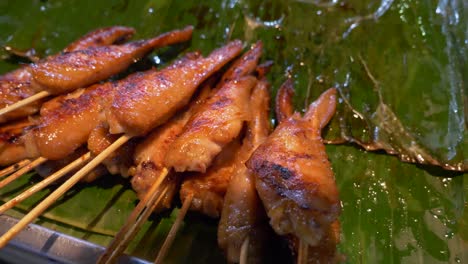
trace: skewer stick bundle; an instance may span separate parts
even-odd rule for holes
[[[35,160],[31,162],[19,170],[9,176],[1,181],[0,184],[0,189],[4,187],[13,181],[17,179],[34,168],[45,162],[48,159],[41,157],[40,157]]]
[[[163,263],[163,261],[169,250],[184,219],[187,212],[191,205],[193,199],[193,195],[186,198],[181,209],[178,213],[177,217],[168,234],[162,246],[154,263],[156,264]]]
[[[63,168],[36,184],[30,188],[4,204],[0,206],[0,214],[13,207],[17,204],[29,197],[35,193],[41,190],[57,180],[87,161],[91,158],[91,154],[88,152]]]
[[[42,91],[40,92],[35,94],[29,97],[17,102],[10,105],[1,109],[0,110],[0,116],[20,108],[29,104],[33,102],[41,99],[46,97],[50,95],[50,93],[46,91]]]
[[[141,200],[128,218],[126,222],[115,237],[104,253],[100,258],[97,263],[112,263],[113,260],[118,257],[125,248],[129,241],[133,238],[134,234],[133,233],[139,229],[138,225],[141,225],[149,216],[155,207],[163,197],[168,188],[164,188],[162,191],[158,192],[158,190],[168,174],[168,170],[165,168],[142,200]]]
[[[25,159],[25,160],[20,161],[0,171],[0,178],[3,177],[4,177],[18,170],[32,162],[28,159]]]
[[[58,199],[67,191],[71,188],[77,183],[93,169],[117,149],[130,139],[131,137],[124,134],[105,150],[95,157],[91,162],[86,165],[75,174],[47,197],[38,205],[22,218],[19,222],[0,237],[0,248],[2,248],[23,229],[30,223],[46,210]]]

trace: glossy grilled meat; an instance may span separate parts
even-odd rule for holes
[[[26,65],[8,73],[0,76],[0,109],[34,95],[37,91],[31,84],[33,77],[31,73],[31,65]],[[87,34],[64,49],[65,52],[69,52],[98,46],[107,45],[129,38],[135,31],[131,28],[115,26],[115,27],[102,28]],[[0,116],[0,123],[11,120],[31,115],[37,112],[41,105],[43,100],[38,100],[21,108]]]
[[[265,80],[261,80],[252,92],[250,106],[252,114],[252,118],[248,123],[248,128],[246,136],[243,142],[242,148],[236,160],[235,167],[224,198],[221,217],[218,228],[218,244],[225,251],[228,262],[237,263],[240,261],[240,256],[241,246],[247,238],[249,239],[248,258],[250,263],[255,263],[260,262],[265,252],[265,244],[268,221],[259,197],[255,188],[255,180],[253,174],[245,167],[245,161],[249,158],[251,154],[267,137],[270,131],[269,114],[269,83]]]
[[[256,84],[256,78],[249,75],[238,80],[232,80],[225,83],[192,117],[189,121],[180,137],[176,139],[171,146],[171,150],[167,155],[165,161],[166,165],[173,168],[176,171],[194,171],[205,172],[208,167],[215,156],[220,153],[224,146],[237,137],[240,132],[244,122],[249,119],[249,99],[251,90]]]
[[[63,51],[65,52],[69,52],[86,49],[90,47],[107,46],[112,44],[116,44],[124,42],[133,36],[135,32],[133,28],[121,26],[109,26],[111,27],[100,28],[96,30],[90,32],[83,36],[79,39],[68,45]]]
[[[267,211],[271,225],[276,232],[281,235],[291,234],[305,241],[312,246],[318,245],[319,241],[325,236],[329,226],[337,219],[340,212],[340,202],[337,188],[334,177],[321,136],[321,130],[334,114],[336,102],[336,89],[329,89],[320,96],[317,101],[311,104],[306,114],[302,117],[297,113],[281,123],[262,145],[255,151],[247,163],[247,167],[255,174],[257,190]]]
[[[146,123],[144,129],[133,134],[141,135],[162,123],[179,109],[185,105],[201,82],[239,53],[241,48],[241,42],[235,41],[215,51],[206,58],[200,58],[192,54],[188,55],[162,71],[160,75],[155,69],[140,73],[136,73],[118,82],[100,84],[87,89],[80,94],[64,100],[55,101],[44,113],[40,118],[36,127],[24,136],[29,157],[36,157],[41,156],[51,160],[61,159],[71,154],[80,146],[86,143],[92,130],[98,125],[105,122],[107,126],[111,125],[109,132],[113,133],[112,125],[119,124],[114,113],[122,110],[115,107],[121,103],[125,103],[122,90],[130,89],[135,93],[127,93],[127,99],[132,104],[138,95],[145,94],[144,99],[154,102],[163,102],[152,106],[154,111],[148,112],[140,107],[129,109],[126,113],[125,119],[137,116],[141,119],[133,121]],[[172,86],[160,77],[165,75],[178,76],[198,76],[187,81],[183,90],[179,89],[186,81],[180,79],[174,82]],[[150,89],[153,93],[147,94]],[[138,127],[131,129],[135,131]]]
[[[178,114],[161,126],[152,131],[136,148],[134,158],[134,162],[135,166],[132,179],[131,178],[132,187],[136,192],[139,199],[142,199],[155,181],[161,174],[164,167],[165,169],[164,158],[171,144],[183,130],[183,128],[195,110],[205,101],[209,94],[211,89],[211,85],[205,85],[201,90],[197,97],[192,102],[188,109]],[[173,174],[173,170],[168,173]],[[168,191],[167,198],[170,194]],[[176,193],[172,192],[172,196]],[[171,177],[174,179],[177,177]]]
[[[121,147],[108,156],[102,163],[107,169],[110,174],[119,174],[124,177],[128,177],[130,168],[133,164],[133,157],[135,149],[136,144],[135,140],[132,139]],[[119,135],[111,134],[108,132],[108,128],[104,121],[93,129],[90,134],[87,141],[87,148],[93,155],[97,155],[103,151],[119,138]]]
[[[174,143],[166,158],[167,161],[174,152],[181,153],[180,146],[187,145],[186,151],[194,151],[192,163],[203,162],[203,166],[207,167],[211,165],[205,173],[194,173],[185,178],[180,192],[182,201],[193,195],[193,200],[191,204],[191,209],[200,211],[205,214],[214,217],[219,217],[221,210],[225,193],[239,158],[239,143],[236,139],[233,144],[226,145],[230,138],[238,135],[244,120],[249,119],[250,88],[230,86],[231,83],[246,77],[254,79],[251,74],[255,71],[262,52],[262,43],[258,43],[235,61],[222,77],[208,102],[202,106],[186,126],[184,133]],[[189,147],[204,141],[212,141],[217,143],[222,150],[211,166],[213,158],[217,153],[211,149],[203,150],[203,146],[196,150]],[[224,126],[227,131],[216,131]],[[223,133],[224,138],[218,136]],[[180,158],[180,154],[175,156]]]
[[[25,145],[21,137],[24,131],[26,131],[34,125],[31,121],[27,119],[23,119],[0,127],[0,166],[4,166],[12,164],[22,160],[28,158],[28,156]]]
[[[41,116],[36,127],[24,136],[27,143],[30,158],[41,156],[51,160],[56,160],[61,159],[71,154],[79,147],[86,143],[92,130],[104,121],[104,115],[100,113],[111,103],[113,87],[112,83],[99,84],[85,90],[79,97],[65,100],[61,104],[50,109]]]
[[[236,157],[238,156],[241,145],[238,139],[236,139],[225,146],[219,154],[214,160],[211,165],[205,173],[196,172],[188,174],[184,179],[180,191],[180,198],[183,203],[188,197],[192,196],[193,198],[191,203],[190,210],[197,211],[214,218],[218,218],[220,216],[223,204],[223,200],[227,187],[235,169]]]
[[[182,42],[187,41],[191,38],[193,28],[191,26],[181,30],[176,30],[163,34],[152,39],[137,41],[120,45],[115,45],[92,47],[86,49],[63,53],[58,55],[49,57],[42,61],[31,65],[31,72],[33,80],[33,84],[39,90],[45,90],[52,94],[58,94],[68,92],[78,88],[87,86],[107,78],[124,70],[133,63],[155,48]]]
[[[134,84],[128,84],[117,88],[115,98],[111,108],[106,114],[110,127],[110,133],[126,133],[132,135],[141,135],[147,133],[157,126],[165,122],[177,111],[187,104],[197,87],[210,76],[217,71],[241,52],[242,44],[240,41],[234,41],[212,52],[208,57],[185,61],[182,63],[177,63],[153,74],[152,76]]]

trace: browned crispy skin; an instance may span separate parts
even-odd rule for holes
[[[294,95],[293,80],[288,78],[280,88],[278,91],[276,98],[276,103],[275,110],[277,121],[280,123],[285,120],[289,118],[293,114],[294,110],[292,103],[292,99]]]
[[[149,79],[154,81],[154,75],[155,69],[144,72],[132,74],[123,79],[113,83],[109,82],[92,86],[82,91],[76,91],[72,94],[56,99],[45,105],[46,109],[41,110],[41,116],[36,127],[29,133],[24,136],[27,143],[28,151],[30,157],[36,157],[41,156],[51,160],[55,160],[63,158],[71,154],[79,147],[87,142],[91,132],[100,124],[104,122],[107,123],[105,111],[109,109],[114,99],[116,87],[135,84]]]
[[[104,117],[101,113],[112,98],[112,92],[113,88],[111,83],[106,83],[88,88],[81,96],[63,101],[61,105],[49,110],[40,117],[38,126],[24,136],[27,142],[31,157],[41,156],[51,160],[61,159],[71,154],[79,147],[86,143],[92,130],[102,122]]]
[[[225,82],[245,76],[249,75],[255,71],[259,60],[262,54],[263,45],[261,41],[259,41],[251,47],[251,49],[245,53],[232,64],[229,68],[223,75],[219,83],[218,82],[218,87],[222,86]]]
[[[23,141],[21,137],[22,133],[33,125],[29,119],[23,119],[0,127],[0,166],[3,166],[12,164],[22,160],[28,157],[26,149]]]
[[[164,122],[161,117],[168,118],[186,103],[186,97],[190,98],[198,85],[195,81],[190,83],[195,87],[189,87],[183,92],[175,90],[183,84],[184,80],[179,80],[176,85],[168,88],[154,69],[141,73],[137,73],[117,82],[100,84],[86,90],[78,97],[56,102],[54,104],[61,104],[50,107],[40,119],[39,124],[33,131],[24,136],[30,157],[36,157],[41,156],[53,160],[64,158],[86,142],[92,130],[103,121],[109,124],[116,124],[111,107],[112,102],[125,100],[119,90],[134,87],[142,90],[132,90],[136,93],[145,93],[147,88],[162,87],[163,92],[156,92],[151,95],[158,98],[145,98],[163,102],[164,107],[154,106],[152,113],[140,108],[130,109],[125,115],[132,116],[138,116],[137,111],[144,111],[139,115],[156,123],[149,123],[146,129],[137,134],[144,134],[152,128]],[[199,83],[207,78],[214,68],[219,68],[237,54],[236,47],[240,48],[241,42],[234,42],[229,45],[216,51],[206,59],[199,59],[197,54],[191,54],[169,66],[171,74],[175,76],[181,76],[188,71],[186,65],[194,66],[193,61],[199,61],[194,65],[205,66],[206,70],[198,69],[192,71],[192,75],[198,73]],[[127,98],[130,102],[136,95],[130,93]],[[178,95],[171,98],[163,96],[178,93]],[[113,133],[112,126],[109,132]],[[205,63],[214,63],[208,65]]]
[[[117,88],[115,99],[111,108],[107,113],[107,118],[110,125],[110,131],[113,133],[126,133],[132,135],[141,135],[147,133],[157,126],[165,122],[178,110],[188,103],[192,95],[198,86],[211,75],[222,67],[241,52],[242,44],[240,41],[234,41],[214,51],[207,57],[194,60],[189,60],[184,63],[170,66],[154,74],[151,80],[143,80],[140,82],[123,86]]]
[[[96,30],[90,32],[83,36],[79,39],[68,45],[62,52],[69,52],[73,51],[86,49],[90,47],[104,46],[113,44],[123,42],[127,40],[132,37],[135,32],[133,28],[129,27],[119,26],[109,26],[111,27],[100,28]]]
[[[102,163],[107,169],[110,174],[119,174],[124,177],[128,177],[130,168],[133,164],[133,156],[136,144],[135,140],[130,140],[107,157]],[[108,128],[105,122],[102,122],[93,129],[89,135],[87,143],[87,147],[92,155],[97,155],[103,151],[108,147],[116,140],[121,136],[117,135],[108,133]]]
[[[134,162],[135,166],[133,176],[131,180],[132,187],[136,192],[139,199],[142,199],[156,179],[161,175],[163,168],[165,168],[164,159],[170,145],[182,131],[185,125],[195,110],[205,101],[209,94],[211,89],[211,85],[205,85],[201,90],[197,97],[192,102],[188,109],[178,114],[161,126],[152,131],[136,148],[134,156]],[[169,193],[165,196],[169,198],[171,193]],[[175,195],[174,191],[171,195]],[[166,205],[170,205],[170,203],[166,203]]]
[[[241,247],[245,239],[249,238],[249,262],[255,263],[261,260],[264,249],[266,234],[265,235],[267,221],[264,209],[258,196],[255,187],[255,180],[252,174],[245,166],[245,162],[258,145],[264,141],[270,132],[269,113],[269,83],[265,80],[261,80],[254,89],[250,101],[250,106],[252,119],[248,123],[248,128],[246,136],[243,142],[242,148],[236,160],[235,167],[224,198],[221,217],[218,228],[218,245],[226,252],[226,256],[229,262],[238,263],[240,259],[240,253]]]
[[[236,139],[225,146],[205,173],[198,172],[189,174],[184,179],[180,191],[180,198],[183,203],[189,196],[194,196],[189,210],[197,211],[214,218],[220,217],[223,203],[223,199],[228,185],[235,168],[236,158],[240,149],[240,142]]]
[[[302,117],[296,113],[277,127],[273,133],[253,154],[247,163],[247,167],[255,174],[257,190],[267,211],[273,229],[280,235],[292,234],[305,241],[312,246],[316,246],[326,234],[327,228],[337,219],[340,212],[340,201],[336,184],[320,133],[322,128],[326,125],[334,113],[336,102],[336,89],[329,89],[320,96],[318,100],[311,104],[306,114]]]
[[[255,78],[250,75],[238,80],[233,80],[225,83],[191,118],[180,137],[176,139],[171,146],[171,150],[166,156],[165,162],[168,167],[172,167],[176,171],[194,171],[205,172],[208,167],[215,156],[220,153],[223,147],[238,136],[245,120],[249,119],[249,99],[251,90],[257,82]]]
[[[31,84],[32,80],[31,67],[30,65],[26,65],[8,73],[0,76],[0,109],[34,95],[37,91]],[[132,35],[135,31],[131,28],[117,26],[113,27],[104,28],[91,32],[69,45],[64,51],[69,52],[96,46],[109,45],[117,41],[124,40]],[[21,108],[0,116],[0,123],[31,115],[37,112],[41,106],[43,100],[38,100]]]
[[[82,50],[78,50],[49,57],[46,59],[30,66],[33,79],[33,84],[37,86],[39,90],[45,90],[52,94],[58,94],[68,92],[78,88],[87,86],[107,78],[122,71],[135,61],[139,59],[155,48],[182,42],[187,41],[191,38],[193,27],[189,26],[181,30],[175,30],[161,35],[149,40],[145,40],[137,41],[121,45],[115,45],[92,47]]]

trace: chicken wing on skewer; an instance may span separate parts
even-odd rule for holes
[[[255,181],[253,176],[245,166],[245,162],[258,145],[264,141],[270,132],[269,113],[269,83],[265,80],[261,80],[254,89],[251,98],[250,107],[252,115],[252,119],[248,122],[248,128],[246,137],[243,142],[242,148],[236,160],[235,168],[228,186],[223,205],[221,217],[218,228],[218,244],[225,252],[229,262],[237,263],[240,261],[241,247],[245,240],[249,238],[248,251],[248,255],[249,263],[255,263],[260,262],[265,252],[265,245],[268,238],[268,221],[262,205],[255,188]]]
[[[336,89],[329,89],[320,96],[309,108],[302,118],[297,112],[280,124],[271,135],[253,154],[247,163],[247,167],[255,174],[257,190],[267,211],[273,229],[280,235],[286,235],[291,234],[305,241],[311,246],[317,246],[327,232],[330,225],[337,220],[340,212],[340,201],[336,184],[321,136],[321,130],[328,122],[334,114],[336,102]]]
[[[161,176],[162,172],[165,167],[164,162],[164,158],[169,149],[170,145],[182,131],[185,125],[193,113],[198,107],[204,103],[210,92],[212,85],[209,81],[201,90],[186,111],[179,113],[164,124],[151,132],[136,148],[134,156],[134,164],[136,165],[133,169],[131,183],[133,188],[136,192],[140,200],[144,198],[154,182]],[[166,208],[170,208],[174,196],[178,190],[180,179],[173,171],[170,171],[166,183],[175,186],[167,191],[163,200],[155,210],[158,211]]]
[[[86,143],[92,130],[100,124],[104,122],[111,133],[127,132],[119,130],[124,128],[120,122],[139,122],[142,126],[129,128],[134,135],[143,135],[164,122],[187,103],[198,86],[221,67],[240,53],[242,42],[234,41],[214,51],[206,58],[191,54],[184,57],[161,71],[151,70],[141,73],[136,73],[118,82],[96,85],[88,89],[76,98],[67,99],[58,106],[53,106],[41,116],[36,127],[26,133],[23,137],[29,157],[34,158],[40,156],[52,160],[61,159],[71,154],[80,146]],[[150,105],[151,109],[140,106],[123,111],[127,106],[138,105],[137,98],[142,104]]]
[[[33,95],[37,92],[31,84],[33,76],[31,75],[32,65],[30,64],[17,69],[13,71],[0,76],[0,108],[2,108],[29,97]],[[98,46],[110,45],[114,43],[123,41],[131,37],[135,32],[133,28],[118,26],[111,27],[103,28],[91,32],[76,41],[72,43],[64,49],[64,52],[70,52]],[[3,122],[23,117],[36,113],[41,106],[42,100],[38,100],[11,112],[0,116],[0,123]]]

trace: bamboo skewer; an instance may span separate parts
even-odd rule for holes
[[[297,264],[307,264],[308,260],[308,244],[302,238],[299,243],[298,253]]]
[[[31,162],[22,168],[1,181],[0,182],[0,189],[4,187],[13,181],[17,179],[34,168],[47,161],[47,159],[42,157],[40,157],[35,160]]]
[[[164,168],[157,180],[153,184],[143,199],[138,204],[127,219],[126,223],[125,223],[101,257],[98,259],[97,263],[112,263],[122,252],[126,247],[128,243],[133,237],[135,231],[139,229],[138,225],[143,223],[149,216],[159,202],[164,196],[163,192],[167,191],[167,187],[160,192],[157,191],[168,174],[168,169]]]
[[[179,230],[183,220],[193,200],[193,195],[189,196],[185,200],[181,209],[178,213],[177,217],[168,234],[156,258],[154,263],[157,264],[161,264],[164,259],[176,236],[178,230]]]
[[[48,208],[67,191],[76,184],[79,180],[85,176],[93,169],[98,165],[108,156],[117,149],[130,139],[131,137],[127,135],[123,135],[107,148],[76,173],[53,192],[47,197],[38,205],[22,218],[16,225],[11,228],[4,234],[0,238],[0,248],[2,248],[17,234],[24,228],[41,214]]]
[[[0,116],[29,104],[37,100],[39,100],[50,95],[50,93],[46,91],[42,91],[40,92],[35,94],[29,97],[14,103],[8,106],[1,109],[0,110]]]
[[[13,207],[17,204],[26,199],[35,193],[41,190],[57,180],[65,175],[82,164],[88,161],[91,157],[91,153],[88,152],[63,168],[51,175],[41,181],[4,204],[0,206],[0,214]]]
[[[20,161],[0,171],[0,178],[8,175],[18,170],[32,162],[28,159],[26,159],[21,161]]]
[[[240,252],[240,257],[239,264],[247,264],[248,254],[249,241],[249,237],[247,237],[242,244]]]

